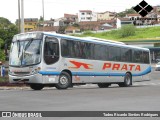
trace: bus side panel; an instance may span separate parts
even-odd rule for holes
[[[73,76],[73,83],[92,83],[107,82],[116,83],[120,82],[124,82],[124,77],[127,72],[128,72],[131,74],[133,82],[134,81],[141,81],[145,79],[148,79],[148,75],[146,75],[149,71],[150,73],[150,66],[146,64],[129,63],[117,62],[107,61],[89,60],[79,59],[67,58],[63,58],[62,63],[66,64],[63,66],[62,64],[61,69],[66,69],[70,70]]]

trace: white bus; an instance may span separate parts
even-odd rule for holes
[[[149,49],[137,47],[126,45],[124,43],[107,40],[103,40],[95,38],[82,38],[64,35],[54,33],[44,32],[32,32],[30,33],[26,33],[15,35],[13,39],[10,52],[9,67],[9,79],[10,83],[19,83],[23,82],[29,85],[32,89],[36,90],[40,90],[47,86],[54,86],[58,89],[65,89],[71,86],[78,84],[84,84],[88,83],[97,84],[101,88],[107,87],[113,84],[117,84],[121,87],[131,86],[132,82],[136,81],[149,80],[149,73],[151,72],[150,57],[150,53]]]

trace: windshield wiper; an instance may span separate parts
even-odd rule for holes
[[[17,43],[18,49],[18,58],[19,58],[21,46],[20,45],[20,41],[18,39]]]
[[[27,50],[33,41],[33,38],[30,40],[29,41],[24,48],[24,51]]]

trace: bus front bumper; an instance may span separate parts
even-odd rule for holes
[[[38,74],[32,74],[34,75],[22,76],[17,76],[9,75],[9,82],[12,83],[38,83],[43,84],[43,82],[42,75]]]

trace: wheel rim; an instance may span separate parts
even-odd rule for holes
[[[129,75],[128,77],[127,75],[126,80],[127,85],[130,85],[131,81]]]
[[[68,78],[65,76],[60,77],[60,81],[59,79],[60,83],[60,84],[64,85],[68,83]]]

